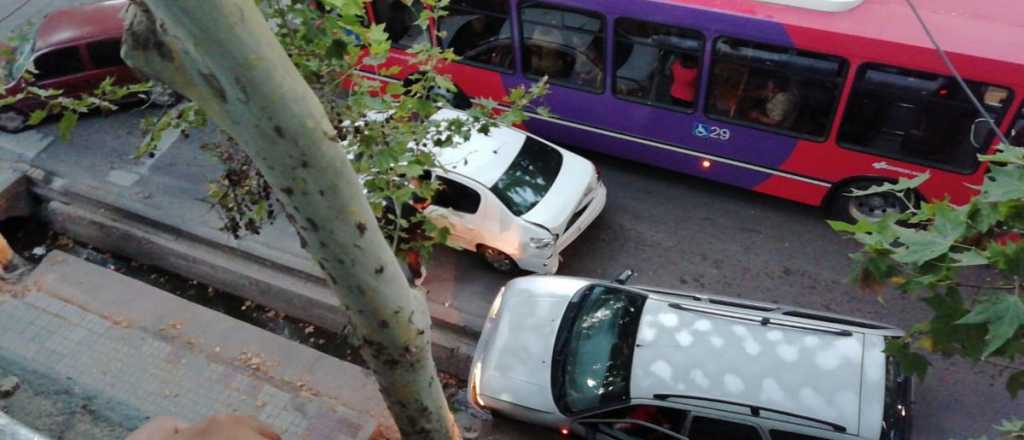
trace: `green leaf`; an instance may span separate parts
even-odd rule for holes
[[[898,238],[903,245],[897,249],[893,256],[895,260],[908,264],[921,265],[948,252],[953,244],[963,235],[967,227],[966,215],[968,211],[963,208],[954,207],[946,203],[939,203],[931,206],[934,211],[934,219],[930,228],[924,230],[900,227],[895,227]]]
[[[1024,277],[1024,244],[1019,241],[1008,241],[1004,244],[995,243],[989,246],[987,250],[987,257],[991,262],[994,267],[1007,274],[1013,276]]]
[[[975,229],[979,232],[983,233],[987,232],[1000,221],[1001,214],[998,204],[986,202],[984,202],[975,197],[970,205],[968,218]]]
[[[1008,391],[1013,399],[1016,399],[1021,390],[1024,390],[1024,370],[1015,373],[1008,378],[1006,386]]]
[[[967,251],[956,253],[950,253],[950,255],[956,262],[951,265],[959,267],[968,266],[975,266],[988,264],[989,262],[988,258],[976,249],[971,249]]]
[[[903,192],[909,190],[915,189],[926,181],[931,175],[927,173],[923,173],[912,179],[899,178],[898,183],[884,183],[877,185],[865,190],[852,189],[846,194],[852,196],[859,196],[875,194],[885,192]]]
[[[63,93],[63,91],[58,89],[44,89],[32,86],[30,86],[25,89],[30,93],[45,98],[59,95]]]
[[[1003,144],[999,147],[999,151],[995,154],[991,155],[979,155],[979,160],[1000,164],[1013,164],[1024,165],[1024,148],[1020,148],[1019,146],[1011,146]]]
[[[57,126],[58,134],[62,141],[67,142],[70,140],[71,132],[77,123],[79,117],[78,113],[71,111],[65,111]]]
[[[965,317],[956,322],[960,324],[987,324],[989,332],[985,339],[987,344],[981,358],[986,358],[1005,344],[1017,331],[1024,322],[1024,303],[1017,294],[993,293],[987,296]]]
[[[36,125],[42,122],[49,114],[46,110],[37,110],[32,112],[28,121],[26,125],[32,126]]]
[[[984,350],[986,330],[984,325],[974,324],[958,324],[958,321],[969,313],[958,290],[953,287],[949,287],[944,292],[931,295],[922,300],[933,312],[933,316],[930,320],[918,325],[914,330],[923,337],[930,340],[930,351],[947,355],[959,353],[969,358],[976,359],[980,357]]]
[[[904,374],[916,376],[919,380],[923,380],[930,365],[929,361],[922,355],[912,351],[908,340],[904,339],[891,339],[886,342],[885,353],[893,357]]]
[[[896,276],[900,274],[897,266],[889,256],[882,253],[864,251],[864,252],[856,254],[852,257],[857,264],[854,271],[852,278],[861,290],[876,292],[889,283]]]
[[[1017,166],[994,166],[989,169],[988,175],[982,189],[982,193],[979,197],[980,201],[995,202],[1000,202],[1024,198],[1024,168]]]

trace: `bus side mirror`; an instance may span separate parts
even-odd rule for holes
[[[986,152],[989,146],[988,144],[989,136],[993,133],[990,124],[986,118],[980,118],[975,120],[971,126],[970,139],[973,146],[979,151]]]
[[[619,274],[613,281],[615,284],[622,285],[626,285],[630,280],[632,278],[636,275],[636,272],[630,269],[627,269]]]

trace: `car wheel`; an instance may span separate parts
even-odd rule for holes
[[[180,99],[180,95],[167,85],[158,82],[154,82],[153,86],[149,93],[149,101],[156,105],[163,107],[168,107],[177,103]]]
[[[0,110],[0,131],[12,133],[24,130],[28,121],[28,115],[23,111],[13,108],[8,108],[6,109]]]
[[[846,194],[852,190],[865,190],[881,183],[880,181],[861,181],[845,185],[838,190],[831,203],[829,216],[833,219],[850,223],[856,223],[861,220],[878,221],[890,214],[898,214],[906,211],[910,208],[904,198],[912,203],[916,200],[916,195],[912,190],[901,197],[893,192],[885,192],[859,196],[853,196]]]
[[[484,245],[479,245],[478,252],[485,261],[492,267],[502,273],[511,273],[517,271],[519,268],[515,260],[505,253],[494,248]]]

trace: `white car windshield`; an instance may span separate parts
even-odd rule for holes
[[[521,149],[508,168],[490,189],[507,208],[515,215],[520,216],[528,212],[536,206],[550,190],[561,169],[563,157],[560,151],[532,137],[527,136]]]
[[[565,414],[574,414],[598,407],[628,400],[631,368],[637,331],[646,297],[641,295],[603,285],[592,285],[578,293],[567,309],[559,329],[554,351],[553,376],[554,396],[559,407]]]

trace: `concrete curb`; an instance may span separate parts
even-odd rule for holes
[[[124,208],[123,200],[46,173],[38,169],[30,169],[27,174],[32,180],[31,190],[46,202],[41,214],[54,230],[109,251],[130,257],[142,263],[157,266],[240,296],[327,329],[339,332],[346,328],[348,320],[340,310],[337,300],[323,277],[299,268],[310,264],[287,253],[239,248],[230,244],[224,236],[214,238],[195,230],[182,230],[147,218],[144,213]],[[439,369],[463,377],[467,377],[478,331],[474,329],[482,327],[482,318],[470,318],[471,324],[466,323],[467,317],[428,301],[433,321],[433,354]],[[280,256],[280,261],[272,261],[260,255]]]

